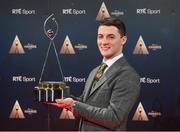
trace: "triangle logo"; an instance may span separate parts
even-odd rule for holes
[[[96,18],[97,21],[104,20],[102,19],[106,18],[110,17],[109,13],[104,2],[103,2],[100,8]]]
[[[135,121],[148,121],[149,120],[145,111],[142,104],[140,103],[142,102],[140,102],[133,117],[132,120]]]
[[[24,54],[25,53],[21,43],[17,35],[16,35],[11,47],[9,51],[10,54]]]
[[[63,45],[60,51],[60,54],[75,54],[75,52],[70,40],[68,36],[67,35],[64,41]]]
[[[10,115],[9,118],[13,118],[18,119],[18,118],[22,119],[26,118],[25,117],[21,108],[18,101],[16,100],[15,104],[14,105]]]
[[[145,55],[149,54],[148,50],[147,49],[143,39],[141,35],[140,36],[138,40],[134,49],[133,54],[145,54]]]

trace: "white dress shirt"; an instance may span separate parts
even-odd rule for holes
[[[109,66],[104,70],[104,73],[108,70],[110,66],[116,62],[116,61],[122,57],[123,57],[123,53],[122,53],[118,55],[113,58],[106,61],[103,60],[103,63],[105,63]]]

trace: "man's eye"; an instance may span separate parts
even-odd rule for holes
[[[110,39],[114,39],[116,37],[112,36],[109,36]]]
[[[103,36],[98,36],[98,38],[103,38]]]

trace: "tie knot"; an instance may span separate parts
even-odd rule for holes
[[[104,71],[107,66],[107,64],[106,63],[102,63],[100,66],[99,70],[103,71],[104,73]]]
[[[102,63],[99,68],[95,76],[95,80],[97,80],[98,81],[101,77],[103,75],[105,68],[106,70],[107,64],[103,63]]]

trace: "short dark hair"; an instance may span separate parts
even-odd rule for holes
[[[118,28],[119,32],[122,36],[126,36],[126,27],[124,23],[119,19],[114,17],[107,17],[109,18],[105,18],[101,20],[100,19],[99,26],[103,25],[108,26],[116,26],[114,27]]]

